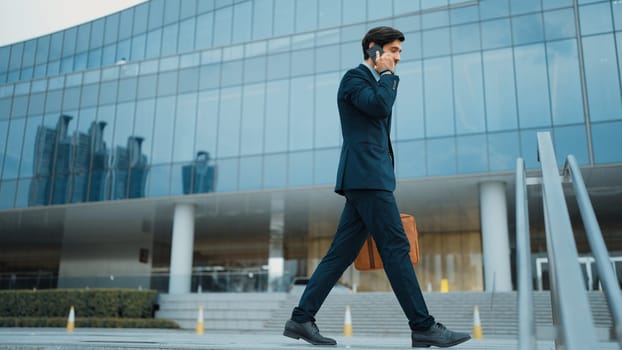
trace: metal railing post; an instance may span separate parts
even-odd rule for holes
[[[517,159],[516,181],[516,236],[517,258],[518,289],[519,345],[519,350],[536,350],[535,328],[533,298],[533,286],[532,277],[531,254],[529,231],[528,209],[526,193],[525,168],[524,161],[521,157]]]
[[[608,304],[614,323],[614,327],[617,340],[622,349],[622,296],[618,282],[609,258],[608,250],[606,246],[584,182],[577,161],[573,155],[568,155],[565,170],[570,172],[573,186],[586,232],[587,237],[595,259],[598,273],[606,295]]]
[[[553,307],[554,317],[559,323],[557,346],[569,350],[582,349],[599,349],[595,332],[593,319],[578,262],[578,255],[560,177],[550,133],[545,131],[537,134],[539,155],[542,171],[542,187],[546,227],[547,249],[550,267],[552,302],[557,305]]]

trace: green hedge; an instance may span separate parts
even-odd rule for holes
[[[66,320],[71,306],[74,306],[76,318],[134,318],[141,319],[152,318],[157,293],[154,289],[145,291],[124,289],[93,289],[87,290],[69,289],[33,290],[0,291],[0,317],[43,317],[48,318],[59,317]]]
[[[179,328],[178,324],[174,321],[162,319],[128,318],[76,318],[75,323],[75,328],[175,328]],[[0,317],[0,327],[66,327],[67,323],[67,317],[53,317],[49,318],[39,317]]]

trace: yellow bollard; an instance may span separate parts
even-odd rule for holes
[[[483,339],[483,332],[482,330],[480,317],[479,310],[477,305],[475,305],[474,308],[474,322],[473,326],[472,337],[475,339]]]
[[[203,307],[201,304],[198,311],[198,314],[196,326],[196,334],[201,335],[205,334],[204,333],[204,324]]]
[[[71,333],[72,332],[75,330],[75,315],[74,306],[71,306],[70,309],[68,317],[68,320],[66,328],[67,332]]]
[[[449,291],[448,280],[449,279],[444,278],[442,280],[441,278],[441,283],[440,292],[443,293],[447,293]]]
[[[345,336],[352,336],[353,331],[352,330],[351,310],[350,305],[346,306],[345,317],[344,323],[343,334]]]

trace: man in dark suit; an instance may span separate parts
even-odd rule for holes
[[[336,340],[321,336],[315,322],[315,316],[328,294],[345,270],[355,259],[369,233],[373,236],[383,261],[385,272],[396,296],[410,324],[412,347],[425,347],[430,346],[449,347],[471,339],[468,334],[451,331],[436,321],[429,313],[409,257],[409,243],[404,231],[393,192],[396,185],[394,170],[394,158],[390,137],[392,108],[396,98],[399,78],[395,73],[395,66],[400,61],[401,45],[405,35],[391,27],[378,27],[370,30],[362,40],[364,63],[349,71],[343,76],[338,92],[338,103],[343,137],[343,141],[335,191],[345,196],[346,201],[332,245],[316,269],[284,329],[284,335],[296,339],[301,338],[314,345],[336,345]],[[378,47],[383,49],[374,51]]]

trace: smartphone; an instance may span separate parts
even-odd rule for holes
[[[367,53],[374,63],[376,63],[376,52],[379,52],[380,57],[383,53],[384,53],[382,49],[379,45],[375,44],[371,47],[372,48],[367,49]]]

